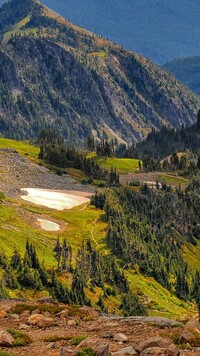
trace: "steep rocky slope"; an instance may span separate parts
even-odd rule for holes
[[[13,0],[0,8],[0,65],[2,69],[0,77],[0,131],[2,135],[18,138],[36,137],[40,129],[45,126],[55,127],[69,140],[79,143],[83,143],[84,139],[92,128],[98,136],[105,134],[126,142],[137,141],[141,140],[152,127],[160,128],[163,123],[169,123],[175,127],[185,124],[190,124],[195,120],[196,112],[200,104],[200,98],[181,85],[176,79],[149,61],[101,38],[70,23],[35,0],[25,0],[22,5],[20,0]]]

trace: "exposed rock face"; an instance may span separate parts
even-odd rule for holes
[[[0,345],[3,346],[12,346],[13,342],[15,341],[13,337],[7,332],[4,330],[0,330]]]
[[[4,99],[0,104],[0,130],[2,134],[7,136],[15,134],[16,138],[35,137],[38,132],[45,124],[57,126],[62,133],[70,140],[83,140],[92,128],[99,137],[102,126],[105,131],[122,140],[131,142],[140,140],[153,127],[160,128],[163,123],[169,123],[175,127],[194,122],[197,110],[200,105],[200,99],[179,83],[170,75],[149,61],[122,48],[74,26],[50,11],[34,0],[25,0],[22,5],[20,0],[13,0],[0,11],[1,32],[0,37],[5,45],[0,48],[0,66],[4,69],[0,79],[1,95]],[[25,22],[19,30],[20,36],[11,38],[10,34],[17,24]],[[36,29],[44,34],[44,38],[34,36]],[[20,11],[16,12],[16,8],[20,7]]]

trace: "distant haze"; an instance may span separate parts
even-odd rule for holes
[[[109,39],[122,45],[126,48],[140,53],[145,56],[160,64],[175,58],[200,55],[200,29],[199,22],[200,4],[199,0],[111,0],[43,0],[43,3],[78,25],[86,28]],[[1,5],[5,0],[0,0]]]

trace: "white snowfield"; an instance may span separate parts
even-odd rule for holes
[[[26,201],[39,205],[42,205],[47,207],[50,208],[58,210],[70,209],[74,207],[82,205],[84,203],[88,203],[90,200],[91,193],[79,191],[64,191],[47,189],[33,188],[22,188],[22,190],[27,192],[29,194],[27,195],[22,195],[21,198]]]
[[[48,220],[42,219],[37,219],[37,220],[39,223],[42,229],[46,231],[59,231],[60,229],[60,225],[54,222]]]

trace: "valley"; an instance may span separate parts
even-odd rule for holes
[[[60,176],[42,166],[37,157],[38,152],[35,147],[26,143],[3,139],[0,139],[0,164],[2,168],[0,175],[0,190],[6,197],[5,202],[1,204],[0,219],[0,225],[1,247],[5,253],[11,256],[15,247],[23,254],[27,239],[35,246],[39,259],[44,261],[46,268],[56,267],[56,262],[53,256],[53,250],[58,236],[62,242],[65,237],[75,253],[79,250],[84,239],[90,239],[95,248],[105,255],[110,254],[110,250],[105,240],[107,227],[103,211],[90,205],[88,197],[96,190],[92,185],[84,185],[67,174]],[[150,312],[154,315],[163,315],[177,317],[184,315],[193,315],[193,307],[188,308],[183,302],[178,300],[175,296],[171,297],[166,290],[153,279],[129,270],[127,276],[133,287],[137,285],[137,290],[143,291],[145,298],[150,299],[155,306]],[[129,175],[131,176],[130,181],[141,179],[141,183],[146,179],[150,180],[149,185],[153,185],[147,173],[137,173],[138,160],[113,159],[102,160],[103,169],[107,160],[109,169],[111,162],[119,162],[117,167],[121,173],[121,181],[127,184]],[[25,296],[33,299],[41,293],[37,291],[19,291],[9,291],[11,296]],[[117,311],[119,301],[108,298],[107,302],[112,311]],[[77,206],[67,204],[66,195],[75,198]],[[41,222],[45,221],[58,228],[44,228]],[[29,199],[28,195],[23,196],[25,184],[28,192],[33,192],[33,196]],[[91,298],[95,300],[99,294],[99,290],[93,295],[88,291]],[[61,199],[66,205],[60,207],[56,199]],[[43,201],[36,200],[44,198],[48,200],[47,204]],[[127,163],[133,172],[128,173]],[[53,192],[53,205],[50,197]],[[159,177],[154,175],[153,180]],[[7,242],[9,232],[9,245]]]
[[[170,74],[142,56],[72,23],[36,0],[10,0],[0,8],[0,356],[32,355],[37,356],[104,356],[113,355],[162,356],[197,355],[200,351],[200,169],[200,97],[189,90]]]

